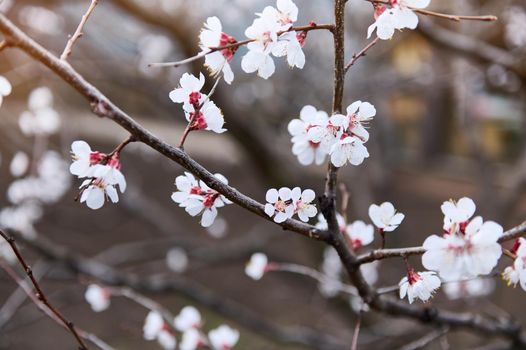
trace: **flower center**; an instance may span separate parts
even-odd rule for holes
[[[202,96],[200,92],[196,91],[189,93],[189,102],[192,106],[193,105],[196,110],[199,105],[199,102]]]
[[[237,43],[237,40],[233,37],[223,32],[222,31],[219,46],[224,46]],[[238,48],[239,47],[230,47],[232,48],[228,48],[221,50],[221,53],[228,62],[230,62],[233,58]]]
[[[205,119],[203,114],[199,111],[197,115],[193,112],[190,113],[191,127],[192,130],[203,130],[207,128],[208,126]]]

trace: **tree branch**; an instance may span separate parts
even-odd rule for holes
[[[111,101],[67,63],[59,59],[24,33],[4,16],[0,13],[0,30],[13,45],[19,48],[35,59],[48,67],[76,90],[90,102],[93,112],[98,116],[112,120],[128,131],[137,140],[149,146],[168,158],[174,161],[203,181],[210,187],[219,192],[232,201],[242,207],[268,220],[274,222],[264,213],[264,205],[238,191],[234,188],[225,184],[217,179],[214,175],[180,149],[172,146],[161,140],[143,127],[115,105]],[[289,219],[283,223],[279,225],[285,229],[319,240],[327,240],[326,232],[294,219]]]
[[[84,350],[88,349],[81,337],[79,335],[73,323],[64,317],[61,312],[50,303],[40,286],[39,283],[33,274],[31,267],[27,264],[25,260],[21,254],[16,244],[14,239],[1,230],[0,231],[0,235],[10,246],[13,252],[16,256],[18,261],[23,268],[26,274],[29,278],[35,289],[35,294],[38,301],[47,307],[62,323],[72,333],[79,345],[79,349]]]
[[[75,32],[68,41],[64,50],[60,57],[60,59],[65,61],[71,53],[73,46],[78,39],[83,35],[83,30],[86,23],[88,19],[94,10],[99,0],[91,0],[90,5],[85,13],[82,18]]]

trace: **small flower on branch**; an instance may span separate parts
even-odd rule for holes
[[[221,71],[226,83],[231,84],[234,79],[234,74],[229,64],[232,60],[238,48],[238,46],[223,49],[219,51],[207,52],[216,47],[221,47],[237,43],[237,40],[233,37],[223,32],[221,22],[216,16],[207,18],[207,20],[199,36],[200,42],[201,54],[206,53],[205,60],[205,65],[213,76],[217,76]]]
[[[160,313],[156,311],[150,311],[147,316],[143,328],[143,335],[144,339],[151,341],[156,339],[163,349],[168,350],[173,350],[177,347],[177,342],[175,336],[171,330],[169,326],[165,321]]]
[[[468,198],[464,198],[457,202],[446,202],[441,206],[444,216],[445,228],[443,237],[432,235],[425,240],[423,246],[426,251],[422,257],[422,264],[429,270],[437,271],[441,277],[447,280],[455,280],[489,274],[496,265],[502,254],[502,249],[497,240],[503,235],[503,227],[492,221],[483,221],[481,216],[470,219],[476,209],[473,201]]]
[[[369,215],[375,226],[380,230],[384,232],[391,232],[395,230],[401,223],[404,220],[405,216],[404,214],[397,212],[392,203],[388,202],[385,202],[380,205],[372,204],[369,208]]]
[[[346,227],[345,231],[349,239],[353,249],[356,250],[369,244],[373,242],[374,238],[374,229],[372,225],[366,225],[363,221],[357,220]]]
[[[118,194],[116,188],[118,187],[121,193],[124,193],[126,186],[126,181],[124,176],[120,170],[122,166],[120,162],[120,152],[127,144],[133,141],[133,138],[129,138],[119,145],[114,151],[109,154],[105,154],[97,151],[92,151],[90,146],[84,141],[73,141],[71,148],[72,158],[73,162],[70,167],[70,172],[80,178],[88,178],[80,185],[80,203],[86,203],[89,208],[94,209],[98,209],[102,207],[107,199],[114,203],[119,201]]]
[[[174,323],[176,329],[181,332],[185,332],[193,328],[200,328],[202,323],[201,315],[195,307],[191,306],[185,306],[175,318]]]
[[[516,256],[514,263],[510,266],[506,267],[502,274],[502,278],[506,281],[508,285],[512,285],[515,286],[520,283],[521,288],[526,291],[526,239],[521,237],[516,242],[512,251]]]
[[[281,223],[291,218],[295,213],[303,222],[308,222],[310,218],[316,216],[318,210],[311,203],[315,198],[315,194],[313,190],[308,189],[303,191],[298,187],[292,189],[284,187],[278,190],[276,189],[269,189],[266,194],[266,201],[268,202],[265,206],[265,213],[270,217],[274,217],[274,221],[277,223]]]
[[[204,227],[210,227],[213,223],[218,213],[217,208],[223,207],[227,204],[233,203],[218,192],[210,188],[203,182],[198,180],[191,174],[186,172],[185,175],[178,176],[175,181],[178,191],[173,193],[171,197],[174,202],[178,203],[180,207],[185,208],[185,211],[192,216],[202,215],[201,224]],[[228,181],[222,174],[215,174],[215,177],[227,185]]]
[[[292,153],[297,156],[299,162],[303,165],[309,165],[314,162],[317,166],[323,164],[327,155],[327,150],[320,146],[320,142],[313,142],[308,135],[309,130],[314,127],[324,127],[328,122],[328,116],[326,112],[316,110],[314,106],[307,105],[302,108],[300,112],[300,118],[291,120],[288,125],[288,130],[292,138],[291,140],[293,144]]]
[[[210,342],[210,344],[213,350],[229,350],[233,348],[237,343],[239,339],[239,331],[236,330],[226,325],[222,325],[217,328],[212,330],[208,333],[208,337]]]
[[[441,284],[440,278],[436,276],[436,272],[415,272],[413,268],[409,268],[407,275],[399,282],[400,292],[399,290],[400,299],[404,299],[407,295],[410,305],[415,299],[419,299],[425,302],[431,298],[435,290],[439,288]]]
[[[396,30],[401,30],[405,28],[414,29],[418,26],[418,17],[413,10],[416,9],[425,9],[429,4],[431,0],[388,0],[388,7],[383,4],[375,3],[375,17],[376,21],[368,28],[368,33],[367,37],[370,38],[375,29],[378,37],[383,40],[388,40],[392,38]]]
[[[267,270],[269,265],[267,256],[262,253],[254,253],[251,257],[245,268],[245,274],[251,278],[255,280],[260,280],[263,276]]]
[[[111,293],[107,289],[96,284],[92,284],[88,286],[88,287],[85,293],[85,300],[89,303],[91,307],[94,312],[100,312],[105,310],[109,308],[110,304]]]

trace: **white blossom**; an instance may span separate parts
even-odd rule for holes
[[[262,253],[254,253],[251,257],[245,268],[245,274],[251,278],[255,280],[260,280],[265,273],[268,266],[268,259],[266,255]]]
[[[209,338],[212,349],[217,350],[229,350],[233,348],[237,343],[239,339],[239,331],[236,330],[226,325],[222,325],[217,328],[212,330],[208,334],[208,338]]]
[[[277,34],[280,29],[280,24],[269,17],[261,17],[255,19],[252,25],[246,29],[245,34],[248,38],[254,40],[247,45],[248,51],[242,59],[241,66],[246,73],[252,73],[257,71],[259,76],[265,79],[269,78],[274,73],[275,69],[274,61],[270,55],[278,40]]]
[[[28,110],[21,113],[18,123],[21,130],[25,135],[40,135],[47,136],[55,133],[59,130],[61,123],[59,114],[53,107],[53,96],[51,90],[46,87],[40,87],[33,90],[30,94],[28,100]]]
[[[415,272],[411,269],[405,277],[399,283],[400,291],[399,289],[400,299],[404,299],[407,294],[410,305],[415,299],[419,299],[425,302],[431,298],[434,291],[440,287],[441,283],[440,278],[436,276],[435,272]]]
[[[156,340],[161,346],[164,350],[173,350],[177,347],[177,342],[175,336],[169,329],[161,314],[156,311],[150,311],[145,320],[143,328],[143,335],[144,339],[149,340]]]
[[[82,193],[80,199],[80,204],[85,202],[88,207],[94,210],[99,209],[104,205],[106,199],[108,199],[112,202],[115,203],[119,202],[118,193],[114,186],[108,183],[102,178],[98,178],[94,180],[88,179],[83,182],[79,188],[81,189]]]
[[[164,350],[175,350],[177,346],[177,341],[175,335],[167,329],[163,329],[158,333],[157,338],[158,343],[159,343]]]
[[[292,31],[281,34],[278,39],[278,43],[274,46],[272,50],[272,54],[276,57],[281,57],[286,56],[288,65],[292,68],[296,67],[303,70],[306,60],[305,55],[302,49],[302,45],[303,46],[298,33],[294,31]]]
[[[315,192],[309,189],[302,191],[298,186],[292,189],[283,187],[278,190],[276,189],[269,189],[266,194],[266,198],[265,213],[270,217],[274,217],[274,221],[277,223],[281,223],[292,217],[294,214],[298,214],[300,220],[306,222],[317,214],[317,208],[311,203],[315,198]]]
[[[299,9],[292,0],[277,0],[276,4],[276,8],[269,6],[265,7],[259,17],[265,17],[272,21],[277,22],[280,26],[280,30],[287,30],[297,21]]]
[[[185,332],[192,328],[200,328],[202,320],[201,315],[195,307],[191,306],[185,306],[175,318],[174,323],[176,329],[181,332]]]
[[[297,156],[299,162],[303,165],[309,165],[314,162],[317,166],[323,164],[328,153],[326,148],[322,147],[321,146],[320,142],[313,142],[309,136],[308,132],[311,128],[316,127],[325,128],[329,120],[327,113],[323,111],[317,111],[315,107],[308,105],[302,108],[299,119],[293,119],[288,125],[288,130],[292,138],[291,140],[293,144],[292,153]]]
[[[308,222],[310,218],[316,216],[317,212],[316,206],[310,203],[315,200],[315,195],[314,190],[308,189],[301,191],[299,187],[297,187],[292,190],[292,199],[295,204],[295,212],[302,222]]]
[[[73,162],[70,166],[70,172],[80,178],[93,176],[94,166],[100,163],[103,159],[105,155],[97,151],[92,151],[91,148],[87,142],[81,140],[77,140],[72,143],[71,148],[71,153]]]
[[[514,261],[513,265],[506,267],[502,275],[503,279],[510,285],[515,286],[520,283],[521,288],[526,292],[526,238],[521,237],[516,244],[520,245],[516,251],[516,257]]]
[[[150,311],[147,316],[144,323],[143,328],[143,335],[144,339],[149,340],[155,340],[160,331],[163,329],[165,322],[162,316],[159,312],[155,311]]]
[[[193,75],[188,73],[184,73],[179,82],[180,86],[171,91],[169,95],[170,99],[175,103],[182,103],[185,110],[192,106],[196,106],[200,104],[207,96],[200,92],[203,87],[205,83],[205,78],[201,72],[199,75],[199,79]]]
[[[166,256],[167,265],[171,270],[175,272],[180,273],[184,272],[187,268],[189,263],[189,259],[187,254],[184,248],[176,247],[169,250]]]
[[[270,217],[274,217],[274,221],[277,223],[281,223],[292,217],[294,214],[294,204],[292,200],[292,192],[289,188],[283,187],[278,190],[276,189],[269,189],[266,194],[266,198],[267,204],[265,204],[265,213]]]
[[[223,32],[221,21],[216,17],[208,17],[199,36],[201,52],[208,52],[211,48],[220,47],[236,43],[236,39]],[[224,80],[230,85],[234,79],[234,74],[229,63],[233,58],[237,49],[237,48],[224,49],[206,54],[205,59],[205,63],[211,74],[215,76],[222,71]]]
[[[212,131],[216,133],[222,133],[227,130],[223,128],[224,122],[224,118],[221,109],[216,106],[215,103],[207,99],[204,103],[197,108],[198,111],[196,116],[196,108],[192,105],[188,106],[185,111],[185,115],[188,122],[190,122],[190,130],[207,130]]]
[[[401,30],[405,28],[414,29],[418,26],[418,17],[414,11],[414,9],[421,9],[426,8],[429,4],[431,0],[389,0],[390,8],[382,5],[375,7],[375,16],[376,22],[369,26],[367,36],[369,39],[376,28],[377,37],[383,40],[388,40],[392,38],[396,29]]]
[[[100,286],[95,284],[90,284],[85,293],[85,299],[90,305],[93,311],[100,312],[106,310],[110,305],[110,298],[111,294],[104,288]]]
[[[441,209],[444,216],[444,232],[449,233],[453,233],[459,228],[462,232],[469,222],[469,219],[475,214],[476,206],[472,199],[465,197],[456,202],[452,201],[447,201],[442,204]]]
[[[190,329],[189,329],[183,333],[181,341],[179,345],[180,349],[181,350],[194,350],[198,349],[199,346],[204,343],[204,340],[201,334],[197,329],[193,328],[192,328]]]
[[[202,227],[209,227],[213,224],[218,212],[217,208],[223,207],[227,204],[233,203],[218,192],[210,188],[202,181],[197,181],[190,173],[186,173],[176,178],[176,184],[178,191],[173,193],[171,197],[174,202],[178,203],[180,207],[183,207],[188,214],[192,216],[196,216],[202,214],[201,223]],[[228,185],[228,180],[220,174],[213,175],[222,182]]]
[[[435,235],[428,237],[425,241],[423,245],[426,251],[422,257],[422,264],[429,270],[437,271],[441,277],[447,280],[455,280],[489,274],[496,265],[499,259],[502,254],[502,250],[498,240],[503,234],[503,228],[497,223],[490,221],[483,222],[482,217],[476,217],[469,222],[465,228],[458,227],[456,231],[447,233],[442,237]]]
[[[401,223],[405,217],[405,215],[401,213],[397,213],[392,203],[388,202],[384,202],[380,206],[373,204],[369,207],[369,215],[375,226],[379,229],[385,232],[391,232],[395,230]]]
[[[5,97],[9,95],[12,91],[12,87],[10,83],[5,77],[0,75],[0,107],[2,104],[4,96]]]
[[[12,176],[18,177],[24,174],[28,169],[29,165],[29,161],[30,161],[28,156],[25,152],[19,151],[13,156],[13,157],[10,164],[10,172]]]
[[[351,242],[353,249],[358,249],[371,243],[374,239],[374,229],[372,225],[367,225],[362,221],[358,220],[347,226],[345,231]]]

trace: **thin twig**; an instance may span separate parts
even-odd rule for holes
[[[351,350],[357,350],[359,334],[361,328],[362,314],[361,312],[360,312],[357,319],[353,335]]]
[[[17,246],[13,237],[11,237],[1,230],[0,231],[0,236],[7,241],[11,248],[13,252],[16,256],[20,264],[31,281],[34,287],[36,292],[35,294],[39,301],[45,305],[51,312],[57,316],[60,320],[69,330],[73,335],[77,341],[81,350],[86,350],[88,349],[83,341],[77,332],[73,323],[65,318],[60,311],[53,306],[48,300],[46,296],[42,290],[37,280],[33,274],[31,267],[26,263]]]
[[[400,348],[399,350],[416,350],[425,348],[428,345],[432,342],[439,338],[443,336],[449,331],[449,327],[444,327],[440,329],[433,331],[419,339],[416,340]]]
[[[333,279],[322,273],[314,269],[310,268],[306,266],[289,263],[270,263],[267,271],[277,271],[288,272],[298,274],[305,276],[310,277],[322,284],[329,282],[334,284],[334,285],[340,292],[348,294],[354,296],[358,296],[357,290],[352,286],[345,284],[338,280]]]
[[[459,15],[453,15],[440,13],[423,9],[419,9],[413,8],[413,11],[423,15],[436,17],[453,21],[460,22],[461,20],[476,21],[491,22],[499,20],[496,16],[492,15],[475,16]]]
[[[129,299],[149,310],[159,312],[165,320],[167,324],[175,330],[173,322],[175,316],[167,309],[160,304],[149,298],[137,292],[130,288],[126,287],[103,287],[113,296],[121,296]]]
[[[26,292],[24,287],[30,288],[28,282],[24,280],[20,282],[25,286],[20,286],[8,297],[4,304],[0,309],[0,329],[2,329],[16,313],[19,307],[23,305],[28,296]],[[36,279],[40,280],[50,268],[50,264],[39,262],[37,262],[33,271]]]
[[[67,328],[67,327],[50,309],[40,302],[41,301],[37,298],[32,289],[26,281],[20,278],[16,272],[6,263],[0,259],[0,266],[18,285],[24,292],[41,311],[47,316],[53,320],[62,327]],[[116,350],[109,345],[93,334],[85,331],[81,329],[77,329],[79,336],[85,339],[90,341],[99,348],[103,350]]]
[[[86,23],[88,19],[94,10],[99,0],[91,0],[90,5],[85,13],[82,18],[74,34],[70,38],[67,43],[62,54],[61,53],[60,59],[65,61],[71,53],[73,46],[78,39],[83,35],[83,30]]]
[[[360,57],[364,57],[371,48],[377,44],[380,39],[378,38],[380,37],[376,37],[375,39],[368,44],[361,50],[357,53],[353,55],[350,61],[345,67],[344,71],[345,71],[346,74],[347,72],[356,62]]]

